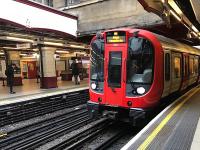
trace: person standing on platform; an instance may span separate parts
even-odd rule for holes
[[[74,78],[75,85],[80,84],[79,80],[80,82],[79,73],[78,63],[77,63],[75,59],[72,64],[72,74],[73,76],[71,77]],[[79,79],[78,80],[78,78],[79,78]],[[74,79],[72,79],[72,80],[73,80]]]
[[[16,93],[13,91],[14,75],[14,65],[12,64],[13,65],[9,65],[5,72],[5,74],[7,77],[7,83],[8,81],[7,85],[8,84],[10,88],[10,93],[12,94]]]

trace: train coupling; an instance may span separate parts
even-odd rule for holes
[[[89,114],[90,119],[94,119],[98,117],[99,111],[99,107],[98,103],[94,103],[89,101],[87,103],[87,107]]]
[[[118,113],[117,111],[111,111],[105,110],[102,115],[104,117],[108,117],[108,118],[113,120],[117,119]]]

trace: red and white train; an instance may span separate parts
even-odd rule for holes
[[[196,83],[197,84],[200,80],[200,50],[195,48],[160,35],[155,34],[145,30],[139,29],[118,29],[114,30],[109,30],[97,35],[92,39],[91,44],[92,51],[91,52],[90,81],[90,99],[87,105],[91,117],[95,117],[98,113],[122,116],[126,116],[132,121],[139,117],[144,117],[146,112],[158,105],[161,99],[175,92],[179,92]]]

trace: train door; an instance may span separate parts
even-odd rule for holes
[[[182,78],[181,77],[181,53],[171,53],[171,64],[172,62],[171,69],[172,74],[171,83],[171,89],[170,93],[178,91],[180,87]]]
[[[182,62],[182,77],[181,90],[183,90],[187,88],[189,83],[189,55],[187,53],[183,53]]]
[[[170,94],[171,80],[171,51],[167,50],[165,50],[164,55],[164,89],[163,94],[162,96],[164,97]]]
[[[123,82],[123,81],[126,76],[125,65],[126,67],[125,60],[127,53],[127,46],[120,46],[118,47],[107,47],[107,49],[105,53],[106,63],[105,62],[106,81],[104,89],[105,89],[105,98],[106,104],[116,106],[118,106],[122,104],[125,97],[125,82]]]

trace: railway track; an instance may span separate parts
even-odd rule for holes
[[[52,140],[70,132],[74,130],[83,126],[91,121],[88,116],[87,111],[85,106],[83,106],[78,108],[76,107],[72,112],[72,110],[56,116],[47,118],[43,120],[41,120],[35,123],[18,128],[14,130],[12,130],[6,133],[7,135],[5,138],[0,140],[0,145],[1,149],[9,150],[22,149],[28,149],[32,148],[33,149]]]
[[[88,90],[81,90],[83,91],[78,91],[69,93],[65,93],[58,95],[40,98],[39,99],[35,99],[28,101],[5,105],[4,106],[0,106],[0,127],[2,127],[6,125],[11,124],[31,118],[39,116],[53,112],[67,108],[73,107],[77,105],[84,104],[86,103],[89,98]]]
[[[132,130],[129,125],[122,123],[115,122],[105,118],[101,119],[91,123],[91,125],[86,125],[88,126],[84,128],[79,131],[77,131],[73,134],[68,136],[64,136],[59,139],[57,139],[42,146],[37,148],[37,150],[44,150],[42,149],[49,150],[61,150],[63,149],[68,150],[72,150],[77,149],[77,150],[81,149],[85,150],[86,149],[95,149],[99,150],[102,149],[106,149],[111,146],[113,146],[111,145],[125,136]],[[135,131],[133,131],[130,137],[131,137],[136,133],[136,129]],[[130,139],[129,137],[127,140]],[[122,144],[121,147],[123,146]]]

